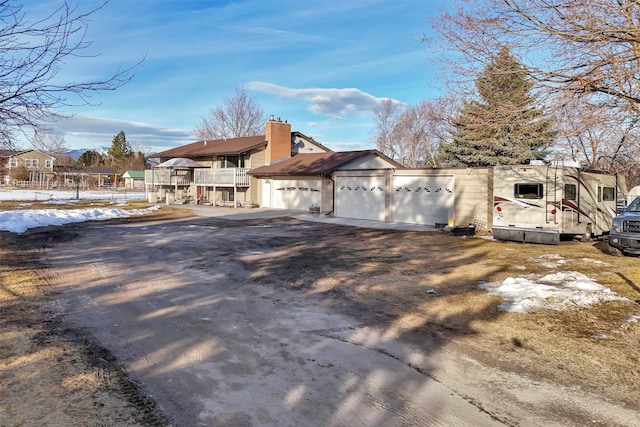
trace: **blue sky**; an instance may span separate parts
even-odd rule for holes
[[[64,109],[74,118],[51,124],[53,128],[65,136],[68,148],[106,148],[121,129],[135,148],[151,153],[195,141],[193,130],[212,108],[222,105],[224,98],[233,97],[236,87],[241,87],[262,106],[267,118],[270,114],[292,123],[292,129],[313,137],[333,150],[351,150],[374,148],[369,138],[374,125],[371,110],[384,97],[412,105],[438,95],[434,61],[421,41],[422,33],[429,31],[428,19],[448,4],[447,0],[329,0],[322,1],[272,0],[216,1],[198,0],[112,0],[92,17],[86,38],[94,43],[86,52],[100,55],[92,58],[69,58],[59,75],[64,80],[99,79],[120,68],[126,68],[145,58],[131,82],[116,91],[93,94],[90,101],[96,105]],[[31,9],[51,9],[58,0],[33,0],[26,3],[24,11],[28,17]],[[102,3],[94,0],[82,0],[80,8],[87,9]]]

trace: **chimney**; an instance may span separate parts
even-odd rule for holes
[[[269,165],[274,162],[291,157],[291,125],[285,121],[284,123],[280,118],[274,119],[272,115],[271,118],[266,122],[265,129],[265,135],[268,142],[265,157],[265,164]]]

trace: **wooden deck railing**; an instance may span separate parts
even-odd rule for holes
[[[249,168],[197,168],[193,170],[193,176],[190,171],[187,175],[175,175],[177,171],[173,171],[169,169],[159,169],[145,170],[145,185],[187,185],[194,184],[198,186],[236,186],[241,187],[250,185],[250,176],[246,174]]]

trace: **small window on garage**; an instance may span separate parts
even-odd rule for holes
[[[565,199],[574,201],[577,200],[577,186],[574,184],[565,184],[564,189],[564,195]]]
[[[543,196],[543,184],[539,183],[515,183],[514,186],[514,197],[521,199],[541,199]]]
[[[615,200],[615,188],[611,187],[603,187],[603,201],[611,201]]]

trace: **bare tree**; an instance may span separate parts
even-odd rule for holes
[[[441,146],[449,136],[448,127],[449,114],[453,111],[452,106],[455,105],[450,99],[438,98],[432,101],[423,101],[417,105],[403,105],[386,99],[373,111],[376,119],[373,139],[378,149],[386,155],[400,162],[407,167],[434,167],[438,165],[438,154]]]
[[[66,147],[66,142],[64,136],[49,129],[36,129],[33,137],[31,141],[33,148],[40,151],[51,155],[57,158],[62,158],[68,150]]]
[[[551,153],[554,160],[564,160],[569,159],[597,169],[625,174],[628,182],[637,182],[637,175],[640,168],[636,159],[640,158],[640,117],[626,114],[606,104],[580,102],[573,97],[568,100],[564,99],[559,108],[555,110],[558,139]]]
[[[265,116],[263,110],[257,103],[254,98],[248,96],[243,88],[236,87],[234,97],[224,99],[223,105],[210,110],[209,116],[201,119],[199,126],[195,129],[195,133],[198,139],[203,140],[216,140],[220,139],[261,135],[264,131],[264,127]]]
[[[545,102],[555,102],[553,98],[571,99],[570,105],[578,110],[560,112],[560,116],[569,121],[560,124],[560,133],[564,132],[562,145],[578,159],[599,167],[605,167],[604,158],[617,168],[628,170],[640,170],[636,148],[637,117],[640,113],[640,86],[637,79],[640,74],[640,3],[636,0],[602,0],[578,1],[534,0],[459,0],[452,12],[446,12],[432,21],[434,29],[442,35],[447,47],[444,69],[448,83],[458,89],[468,89],[473,78],[488,64],[493,53],[505,44],[529,65],[528,70],[537,91]],[[612,117],[616,124],[612,127]]]
[[[481,2],[473,0],[461,0],[453,13],[445,13],[433,21],[434,27],[446,40],[448,49],[447,56],[455,59],[448,63],[454,67],[455,75],[476,75],[478,69],[488,64],[492,54],[505,44],[513,51],[527,57],[531,75],[539,85],[553,90],[568,91],[574,94],[598,93],[618,101],[623,101],[637,111],[640,103],[640,85],[636,84],[640,71],[640,3],[635,0],[552,1],[546,0],[488,0]],[[452,46],[459,55],[450,55]]]
[[[395,159],[400,158],[399,148],[396,143],[400,140],[398,134],[402,115],[405,107],[401,103],[395,102],[391,99],[385,98],[378,106],[374,107],[373,112],[376,120],[374,129],[372,133],[372,138],[378,150],[388,156]]]
[[[71,6],[65,1],[45,17],[30,21],[22,5],[12,0],[0,0],[0,51],[2,55],[0,59],[0,147],[13,149],[13,142],[16,132],[21,132],[27,135],[27,130],[40,128],[43,122],[63,115],[55,110],[65,106],[88,104],[91,93],[116,89],[127,83],[133,77],[132,68],[117,71],[105,79],[76,82],[61,82],[58,74],[70,57],[90,56],[85,53],[91,43],[85,39],[89,18],[104,6],[109,0],[105,0],[99,7],[83,12],[76,6]]]

